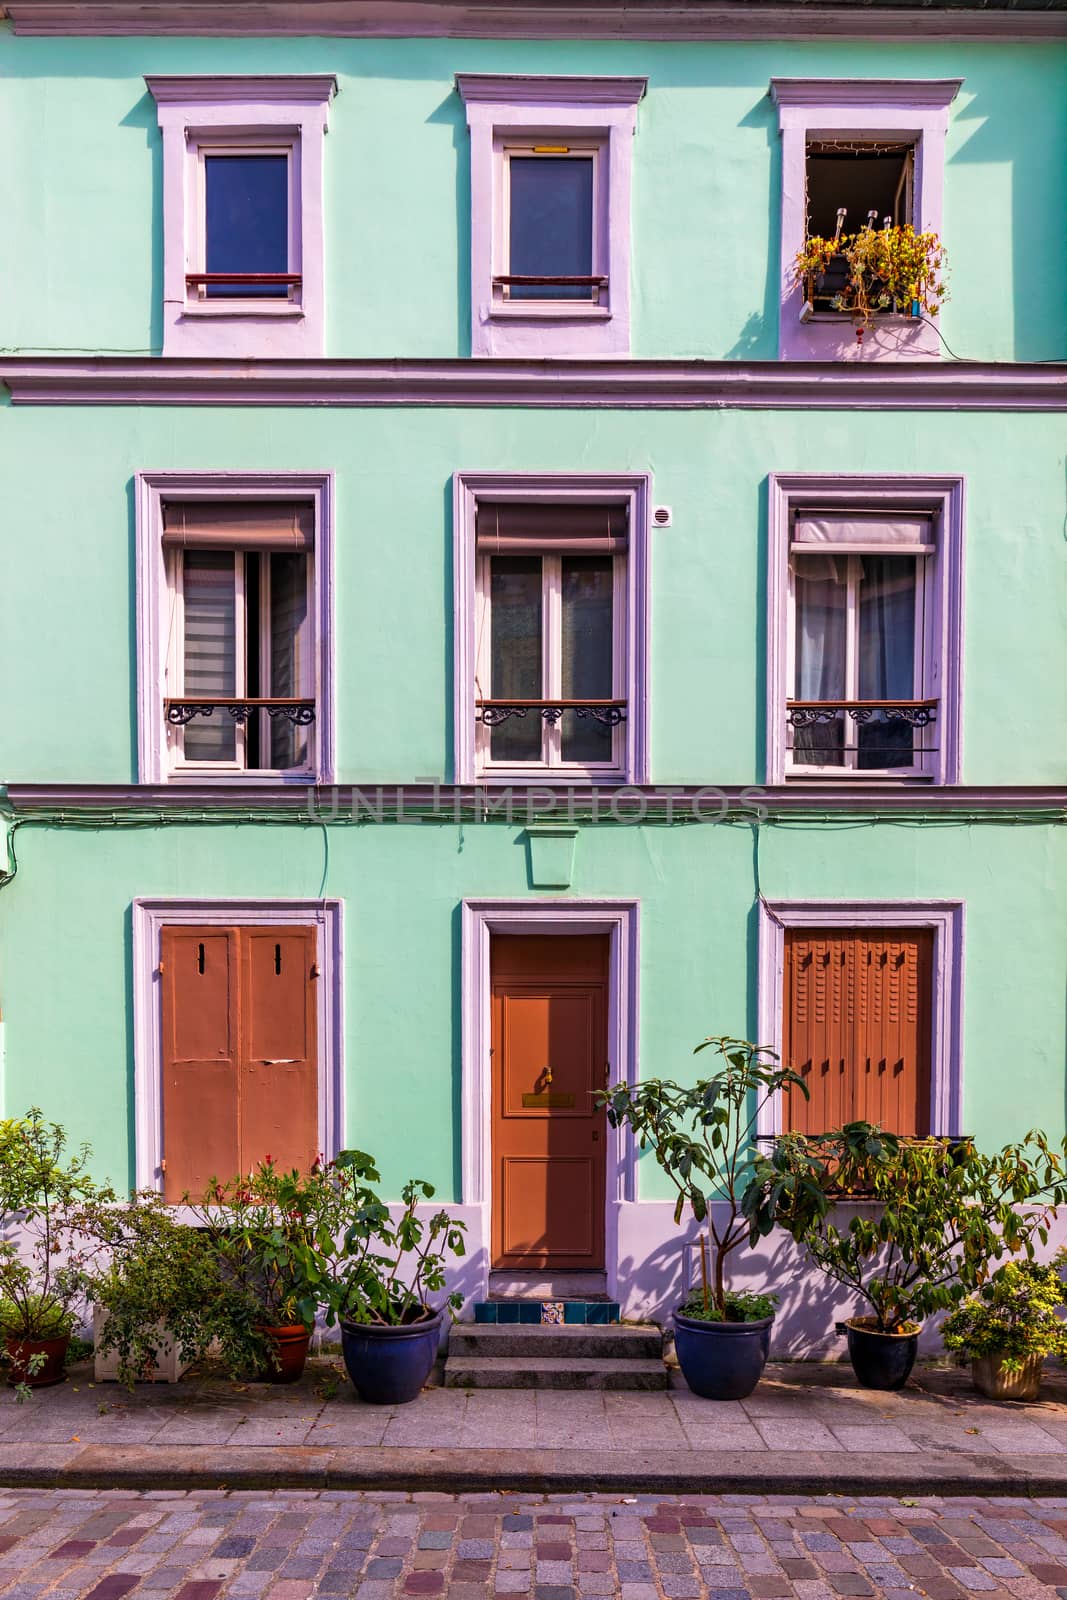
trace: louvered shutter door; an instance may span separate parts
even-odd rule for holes
[[[185,1192],[199,1199],[212,1177],[225,1181],[238,1170],[238,1095],[239,1017],[237,996],[238,974],[238,930],[213,927],[164,927],[161,938],[164,1194],[169,1203],[179,1202]]]
[[[317,979],[311,975],[316,962],[317,936],[315,927],[246,927],[242,932],[243,1053],[241,1063],[241,1170],[248,1171],[269,1154],[280,1168],[308,1170],[318,1151],[317,1056]]]
[[[784,1125],[801,1132],[820,1133],[860,1118],[905,1135],[929,1132],[932,933],[927,930],[849,930],[832,934],[818,930],[786,931],[783,1059],[805,1078],[811,1099],[795,1094],[786,1098]]]

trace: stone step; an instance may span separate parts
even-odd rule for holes
[[[449,1357],[521,1358],[524,1362],[535,1364],[543,1358],[659,1360],[662,1349],[662,1332],[655,1325],[588,1325],[488,1324],[455,1323],[449,1332]]]
[[[527,1358],[450,1355],[444,1367],[444,1387],[478,1389],[635,1390],[649,1391],[667,1389],[667,1371],[661,1359],[577,1358],[572,1356]]]

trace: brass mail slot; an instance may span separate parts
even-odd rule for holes
[[[547,1091],[538,1093],[523,1093],[522,1098],[522,1104],[524,1108],[573,1108],[575,1103],[575,1095],[568,1093]]]

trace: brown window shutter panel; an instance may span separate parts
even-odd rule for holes
[[[238,934],[236,928],[163,927],[161,938],[164,1194],[167,1202],[178,1203],[186,1191],[199,1199],[211,1178],[228,1179],[238,1168]]]
[[[269,1155],[280,1168],[307,1171],[318,1153],[317,986],[313,975],[318,957],[316,928],[287,926],[242,928],[242,1057],[240,1065],[240,1170],[248,1171]]]

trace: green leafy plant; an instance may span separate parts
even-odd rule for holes
[[[87,1278],[88,1295],[103,1312],[97,1348],[118,1353],[118,1379],[128,1387],[150,1376],[167,1343],[174,1345],[183,1364],[193,1364],[214,1348],[229,1371],[240,1374],[258,1366],[268,1359],[263,1340],[256,1328],[254,1310],[240,1288],[227,1278],[211,1239],[201,1230],[179,1221],[157,1192],[145,1191],[134,1195],[128,1205],[113,1208],[92,1220],[98,1236],[108,1253],[108,1264]]]
[[[444,1290],[447,1283],[446,1257],[465,1255],[465,1225],[443,1209],[424,1219],[417,1214],[417,1206],[434,1195],[433,1185],[417,1179],[408,1180],[401,1190],[401,1209],[396,1219],[374,1189],[381,1179],[371,1157],[358,1150],[344,1150],[323,1171],[333,1192],[339,1239],[330,1251],[309,1244],[304,1264],[307,1279],[326,1311],[327,1320],[403,1326],[434,1315],[427,1298]],[[445,1301],[452,1310],[458,1309],[463,1297],[453,1292]]]
[[[1067,1251],[1060,1251],[1050,1264],[1033,1261],[1009,1262],[997,1269],[986,1283],[953,1310],[940,1328],[944,1344],[967,1362],[986,1357],[1001,1357],[1001,1367],[1010,1372],[1019,1372],[1027,1360],[1050,1356],[1067,1357],[1067,1323],[1057,1314],[1067,1298],[1062,1274],[1067,1265]]]
[[[928,1314],[951,1307],[990,1277],[994,1263],[1011,1254],[1033,1259],[1035,1239],[1047,1242],[1049,1218],[1067,1195],[1063,1153],[1054,1151],[1039,1131],[991,1156],[979,1152],[971,1141],[909,1141],[866,1122],[855,1122],[813,1139],[797,1133],[782,1135],[771,1153],[757,1157],[744,1203],[753,1243],[779,1225],[787,1229],[825,1273],[869,1303],[877,1332],[909,1332]],[[836,1219],[834,1206],[852,1189],[859,1189],[871,1200],[846,1221]]]
[[[832,309],[852,313],[866,323],[874,313],[900,308],[910,311],[913,304],[934,315],[948,295],[945,279],[947,257],[939,236],[934,231],[918,232],[909,224],[875,227],[869,223],[854,233],[808,237],[793,262],[793,281],[811,302],[819,282],[837,257],[843,258],[848,270],[847,284],[832,300]]]
[[[116,1198],[113,1191],[94,1182],[88,1173],[89,1146],[70,1152],[64,1128],[45,1120],[40,1110],[32,1107],[22,1119],[0,1123],[0,1216],[5,1233],[18,1232],[18,1247],[8,1239],[0,1246],[0,1326],[6,1338],[32,1342],[63,1337],[72,1331],[84,1300],[86,1273],[99,1248],[94,1229],[85,1227],[87,1219],[100,1214]]]
[[[750,1181],[756,1149],[753,1140],[760,1111],[773,1097],[797,1089],[807,1097],[807,1089],[800,1075],[779,1065],[774,1053],[746,1041],[724,1036],[707,1038],[695,1048],[694,1055],[711,1048],[724,1063],[718,1072],[687,1087],[668,1080],[649,1079],[635,1085],[619,1084],[597,1094],[613,1127],[627,1126],[642,1150],[648,1149],[676,1189],[675,1222],[678,1226],[687,1207],[698,1224],[706,1224],[712,1247],[712,1266],[709,1274],[704,1231],[699,1236],[702,1283],[698,1313],[685,1312],[709,1320],[757,1320],[753,1299],[763,1304],[769,1297],[738,1294],[726,1288],[726,1266],[729,1255],[747,1241],[749,1230],[742,1211],[742,1199]],[[758,1318],[771,1313],[760,1309]]]

